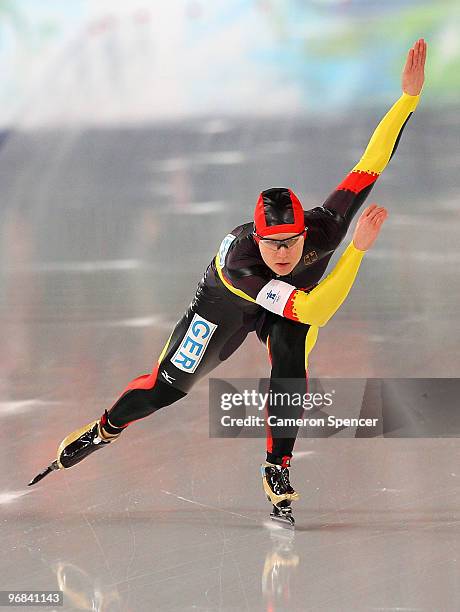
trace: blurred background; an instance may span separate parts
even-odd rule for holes
[[[458,103],[460,79],[459,7],[455,0],[434,2],[419,0],[390,0],[384,3],[371,0],[232,0],[173,0],[161,8],[156,2],[57,0],[3,0],[0,4],[1,34],[1,124],[7,128],[18,124],[36,127],[73,124],[115,126],[122,124],[140,125],[165,119],[229,115],[247,117],[324,114],[359,110],[392,102],[404,56],[411,42],[423,35],[430,43],[429,84],[424,94],[424,107]]]
[[[202,381],[184,401],[138,424],[116,464],[126,478],[121,488],[103,458],[90,461],[72,475],[55,474],[30,496],[24,484],[53,458],[58,441],[111,406],[129,381],[151,369],[173,326],[191,301],[195,287],[223,238],[236,225],[250,220],[258,192],[271,186],[290,186],[308,208],[320,205],[358,160],[379,120],[401,94],[401,73],[409,47],[421,36],[428,41],[427,76],[421,103],[405,129],[398,150],[368,199],[386,206],[391,213],[376,246],[368,253],[350,297],[321,335],[310,360],[312,376],[361,377],[458,377],[460,372],[460,328],[458,324],[460,204],[458,194],[460,154],[460,5],[458,0],[177,0],[142,2],[134,0],[0,0],[0,325],[0,417],[2,426],[0,503],[11,504],[5,518],[13,527],[2,539],[8,552],[1,567],[6,587],[22,586],[21,567],[36,588],[54,587],[47,572],[57,560],[76,564],[84,573],[129,590],[131,576],[143,569],[137,556],[120,566],[110,543],[125,547],[124,526],[139,529],[138,539],[150,543],[152,524],[122,522],[121,531],[109,521],[103,548],[80,516],[79,499],[92,499],[107,513],[130,504],[153,473],[166,489],[196,499],[194,465],[214,447],[223,471],[237,441],[207,439],[207,381]],[[354,494],[346,487],[362,466],[356,445],[346,447],[357,460],[339,465],[330,446],[330,468],[337,473],[333,500],[328,502],[329,480],[321,491],[314,489],[311,503],[333,508]],[[267,354],[251,337],[239,351],[215,371],[215,376],[265,376],[268,372]],[[266,547],[251,534],[251,550],[240,548],[247,601],[256,609],[260,594],[249,579],[259,566],[270,595],[271,546],[263,563]],[[423,572],[407,581],[407,598],[387,602],[449,610],[451,591],[444,590],[445,601],[423,588]],[[347,585],[350,570],[369,572],[368,559],[349,536],[338,571]],[[430,459],[423,451],[408,470],[404,488],[408,496],[428,490],[424,478]],[[365,451],[371,490],[381,465],[383,483],[406,456],[386,470],[378,444]],[[219,501],[234,509],[242,490],[226,477]],[[389,536],[377,574],[394,571],[394,542]],[[433,482],[445,492],[453,491],[439,477],[441,464],[450,469],[450,451],[432,465]],[[221,582],[206,601],[225,607],[234,592]],[[96,550],[92,569],[78,549],[79,528],[88,535],[87,550]],[[263,449],[256,440],[243,443],[249,465]],[[407,559],[434,560],[419,552],[407,531]],[[327,569],[321,552],[328,536],[318,530],[317,567]],[[191,462],[179,472],[173,458],[178,445]],[[440,557],[438,583],[456,584],[451,576]],[[192,600],[186,583],[176,581],[177,595],[187,605]],[[116,495],[94,485],[95,473],[116,487]],[[263,511],[259,482],[254,474],[254,506]],[[374,594],[360,586],[361,604],[374,602]],[[292,588],[289,610],[303,609],[301,588],[297,608]],[[317,612],[325,599],[309,590]],[[64,554],[73,535],[77,541],[71,555]],[[302,545],[288,562],[296,566]],[[316,563],[307,547],[307,567]],[[279,565],[280,547],[276,543],[274,558]],[[355,490],[366,490],[365,476]],[[172,510],[162,497],[165,516]],[[72,498],[68,483],[78,487]],[[329,550],[336,550],[332,532]],[[62,506],[54,509],[53,494]]]
[[[460,369],[459,332],[454,320],[459,284],[457,168],[460,136],[460,7],[456,1],[430,2],[408,0],[374,1],[174,0],[166,3],[114,1],[0,0],[0,177],[2,188],[0,262],[3,383],[16,374],[24,385],[24,373],[33,371],[32,387],[49,385],[49,367],[58,368],[52,386],[66,377],[65,368],[79,364],[79,375],[94,379],[87,389],[106,384],[114,394],[112,378],[120,371],[120,384],[150,367],[222,239],[235,225],[250,219],[258,192],[272,185],[288,185],[298,192],[306,208],[320,204],[360,157],[376,124],[400,94],[400,77],[408,48],[422,35],[429,42],[427,79],[421,104],[405,130],[399,150],[369,198],[389,207],[390,219],[360,276],[361,282],[315,348],[314,373],[347,376],[363,375],[402,376],[457,376]],[[338,342],[346,342],[348,359],[330,349]],[[265,356],[255,359],[256,371],[266,372]],[[96,353],[103,355],[103,371],[94,370]],[[133,357],[126,359],[127,344]]]

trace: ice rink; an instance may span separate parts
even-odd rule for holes
[[[173,326],[191,300],[195,286],[224,236],[236,225],[249,219],[260,189],[281,184],[294,188],[307,208],[320,204],[358,159],[382,112],[349,116],[338,122],[234,120],[187,121],[142,128],[16,131],[6,135],[0,150],[2,371],[0,395],[1,456],[0,489],[1,544],[0,571],[2,589],[64,590],[64,610],[133,611],[164,610],[455,611],[460,606],[460,445],[457,438],[298,440],[290,478],[302,496],[295,506],[296,532],[270,524],[258,469],[264,458],[264,440],[208,439],[208,383],[204,379],[184,400],[132,425],[115,444],[68,471],[54,473],[31,489],[26,483],[53,459],[60,440],[111,406],[130,379],[150,371]],[[367,255],[357,282],[345,305],[321,334],[311,358],[310,376],[458,377],[460,369],[458,311],[459,278],[458,113],[435,114],[421,108],[408,124],[397,153],[369,199],[387,206],[391,214],[376,247]],[[264,348],[251,336],[237,353],[214,372],[219,377],[266,376],[270,372]]]

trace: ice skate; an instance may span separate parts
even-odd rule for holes
[[[75,431],[68,435],[60,444],[57,451],[57,458],[49,466],[30,481],[28,486],[34,485],[50,473],[56,470],[69,468],[77,464],[93,452],[115,441],[119,436],[121,432],[114,434],[107,433],[103,428],[108,419],[107,414],[107,410],[101,420],[94,421]]]
[[[301,497],[292,487],[289,480],[289,469],[280,465],[265,462],[261,467],[261,471],[264,490],[268,499],[273,505],[273,509],[270,515],[271,519],[290,527],[294,527],[295,521],[292,513],[291,502],[297,500]]]
[[[295,528],[295,520],[293,515],[290,501],[285,500],[277,505],[273,505],[273,509],[270,515],[271,520],[281,523],[283,526]]]

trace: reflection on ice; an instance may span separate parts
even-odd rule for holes
[[[291,581],[300,563],[300,556],[295,549],[295,531],[281,526],[272,527],[272,525],[266,525],[270,530],[270,538],[271,546],[266,555],[262,576],[262,591],[266,604],[266,610],[277,610],[280,605],[288,607],[291,599]]]
[[[116,589],[106,588],[101,587],[98,578],[90,577],[86,572],[76,565],[65,561],[61,561],[54,564],[53,569],[56,575],[57,585],[57,589],[62,590],[64,598],[64,605],[66,609],[87,610],[94,612],[122,612],[120,595]]]

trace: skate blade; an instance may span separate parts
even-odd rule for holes
[[[35,484],[41,480],[46,476],[53,471],[58,470],[59,468],[57,461],[53,461],[49,466],[31,480],[28,484],[28,486],[31,486]]]
[[[270,519],[286,528],[293,529],[295,529],[295,522],[293,517],[289,518],[280,516],[276,516],[272,514],[270,514]]]

